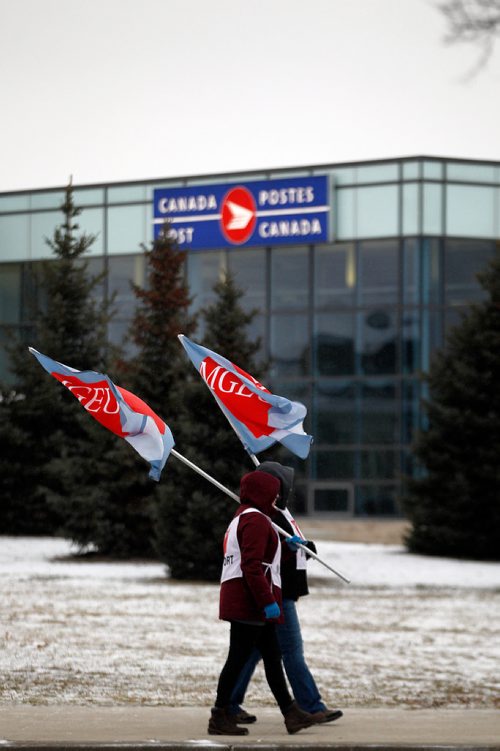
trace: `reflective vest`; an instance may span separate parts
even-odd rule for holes
[[[221,578],[221,583],[232,579],[244,577],[241,567],[241,552],[237,535],[237,531],[240,518],[245,514],[250,513],[258,513],[267,516],[257,509],[252,508],[248,508],[232,520],[225,534],[223,547],[224,557]],[[281,557],[281,545],[278,533],[273,529],[277,538],[277,543],[275,555],[271,562],[262,562],[265,574],[270,580],[274,586],[281,588],[280,563]]]

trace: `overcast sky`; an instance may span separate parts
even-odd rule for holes
[[[330,163],[422,154],[500,160],[500,53],[497,49],[487,67],[466,83],[465,79],[480,55],[474,47],[444,45],[446,25],[435,0],[0,0],[0,191],[65,185],[72,174],[74,184],[119,181]]]

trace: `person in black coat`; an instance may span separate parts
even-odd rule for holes
[[[276,625],[276,630],[285,670],[298,706],[305,711],[311,713],[316,723],[332,722],[342,716],[342,711],[330,709],[323,702],[317,686],[305,660],[301,630],[296,608],[296,601],[309,593],[307,579],[307,554],[294,543],[300,542],[316,553],[314,542],[304,540],[301,532],[287,507],[288,501],[293,488],[294,470],[277,462],[266,461],[259,465],[258,472],[265,472],[280,480],[280,495],[275,504],[276,508],[273,520],[279,527],[293,536],[292,540],[283,537],[281,564],[281,574],[284,623]],[[256,717],[246,712],[241,706],[251,677],[260,658],[259,652],[255,651],[248,660],[232,693],[230,710],[237,723],[255,723]]]

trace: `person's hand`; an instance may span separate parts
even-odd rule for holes
[[[307,545],[307,540],[302,539],[302,538],[297,535],[293,535],[293,536],[285,539],[286,543],[289,547],[294,552],[298,550],[298,548],[297,544]]]
[[[277,618],[280,616],[280,609],[279,605],[275,602],[269,604],[264,607],[264,611],[266,620],[269,620]]]

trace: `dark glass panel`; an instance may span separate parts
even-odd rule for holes
[[[314,251],[315,277],[315,299],[314,303],[316,308],[322,308],[327,306],[346,307],[354,304],[356,281],[355,243],[346,243],[329,246],[317,246]]]
[[[0,324],[12,324],[19,323],[21,316],[21,275],[22,273],[20,264],[0,264]]]
[[[395,451],[391,450],[377,450],[367,451],[365,450],[361,452],[361,466],[360,479],[394,479],[398,469],[397,456]]]
[[[418,241],[414,239],[409,239],[404,242],[402,264],[403,262],[403,305],[417,305],[420,300],[420,245]]]
[[[244,291],[244,295],[240,300],[241,306],[247,311],[258,309],[261,313],[265,312],[266,302],[266,253],[264,249],[250,248],[249,249],[233,250],[228,254],[228,263],[230,271],[234,274],[236,284]]]
[[[307,247],[273,248],[271,255],[271,309],[280,310],[292,308],[307,308],[309,297],[309,251]]]
[[[447,305],[465,305],[471,302],[485,299],[487,295],[477,280],[477,273],[487,267],[489,260],[493,258],[495,251],[495,242],[476,240],[447,240],[445,244],[445,301]]]
[[[314,404],[313,424],[314,428],[313,433],[316,444],[350,444],[358,442],[357,428],[356,393],[356,385],[349,382],[331,383],[319,382],[316,386]]]
[[[421,274],[422,284],[421,295],[423,304],[439,304],[441,299],[441,268],[442,266],[439,239],[426,238],[422,240],[421,259]]]
[[[432,357],[435,352],[443,346],[442,315],[441,311],[430,311],[426,308],[422,308],[422,315],[422,370],[426,371],[429,369]]]
[[[401,345],[402,371],[405,373],[414,373],[421,369],[421,344],[420,321],[420,309],[413,309],[411,310],[404,310],[402,314]]]
[[[387,241],[364,241],[359,244],[360,262],[360,302],[364,305],[373,305],[398,303],[398,243],[395,239]]]
[[[396,313],[382,309],[373,309],[359,314],[360,326],[360,341],[359,346],[361,370],[364,374],[370,375],[392,373],[396,372],[397,362],[397,318]]]
[[[204,252],[192,253],[188,255],[187,264],[187,276],[189,285],[190,293],[193,298],[192,310],[197,312],[200,308],[205,307],[214,301],[215,295],[213,288],[216,283],[224,272],[226,267],[226,255],[224,251],[212,251]]]
[[[347,479],[352,478],[355,474],[355,455],[353,451],[340,450],[330,451],[321,450],[313,453],[312,457],[313,461],[313,474],[314,478],[319,480],[338,479]]]
[[[361,443],[371,444],[376,443],[394,443],[398,441],[397,430],[397,408],[395,383],[390,382],[366,382],[361,385]]]
[[[355,314],[340,312],[342,313],[324,313],[315,315],[314,332],[314,371],[317,375],[330,376],[355,374]]]
[[[272,376],[295,375],[307,375],[310,371],[310,344],[308,318],[306,314],[289,314],[285,315],[271,315],[271,337],[270,348],[271,370]]]

